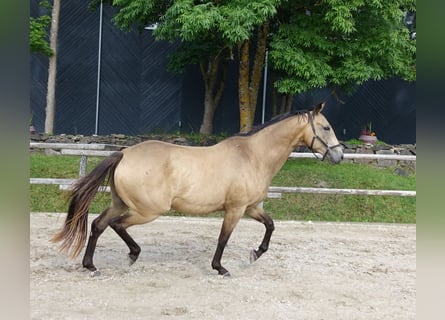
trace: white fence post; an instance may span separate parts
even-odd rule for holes
[[[86,155],[82,155],[80,159],[80,160],[79,177],[83,177],[86,173],[87,165],[87,157]]]

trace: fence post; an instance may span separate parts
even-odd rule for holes
[[[87,157],[86,155],[82,155],[80,159],[79,176],[79,177],[83,177],[86,173],[87,163]]]

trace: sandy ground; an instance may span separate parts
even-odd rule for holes
[[[60,254],[48,240],[64,221],[64,214],[30,213],[30,302],[32,319],[210,319],[414,319],[416,311],[416,226],[410,225],[286,222],[278,221],[271,241],[270,250],[254,263],[249,264],[249,251],[258,246],[264,233],[264,226],[250,219],[242,219],[234,231],[221,262],[232,274],[231,278],[220,277],[210,266],[222,219],[163,217],[149,224],[130,228],[129,232],[142,248],[139,260],[130,268],[126,256],[128,249],[118,236],[109,227],[99,240],[94,262],[102,274],[94,278],[81,267],[81,257],[73,261]]]

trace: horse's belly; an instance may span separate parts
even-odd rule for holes
[[[223,210],[223,201],[204,201],[197,199],[190,199],[178,197],[172,200],[172,206],[171,204],[172,209],[176,210],[176,211],[188,214],[195,215],[202,215],[211,213],[219,210]]]

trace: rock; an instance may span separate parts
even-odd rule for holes
[[[111,134],[111,137],[118,139],[124,139],[127,137],[123,134]]]
[[[379,159],[377,162],[378,166],[381,167],[389,167],[396,166],[397,164],[397,160]],[[394,154],[394,150],[379,150],[381,151],[377,151],[376,154],[383,154],[392,155]]]
[[[395,169],[395,173],[401,176],[409,176],[409,173],[403,169],[398,167]]]
[[[389,150],[393,149],[393,146],[384,144],[377,144],[379,145],[375,145],[373,149],[375,150],[373,151]]]

